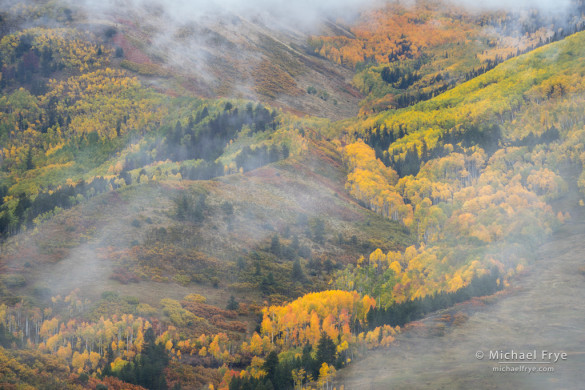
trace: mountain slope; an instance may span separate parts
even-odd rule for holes
[[[573,214],[574,220],[566,225],[536,252],[537,259],[530,273],[516,280],[514,291],[491,302],[470,304],[437,314],[417,324],[411,333],[426,334],[443,334],[442,337],[419,337],[410,333],[402,336],[390,351],[384,350],[374,352],[362,361],[344,371],[336,382],[338,386],[342,384],[347,388],[398,389],[434,389],[438,386],[457,388],[473,386],[478,388],[507,387],[512,384],[519,389],[547,389],[553,387],[578,389],[584,376],[580,369],[584,362],[582,351],[575,341],[585,338],[581,327],[584,291],[581,254],[583,250],[583,213],[574,209]],[[489,358],[489,350],[525,352],[536,350],[538,358],[542,358],[542,351],[562,351],[568,353],[568,359],[544,364],[538,370],[553,368],[551,372],[537,372],[521,375],[499,371],[503,366],[507,370],[519,364],[503,365]],[[486,357],[481,360],[475,358],[476,351],[483,351]],[[550,362],[546,358],[537,360]],[[446,325],[453,321],[456,325]]]
[[[428,100],[457,85],[486,72],[502,62],[550,42],[558,40],[583,29],[583,7],[577,2],[571,3],[571,17],[562,18],[553,13],[533,8],[530,12],[514,10],[465,9],[449,2],[433,1],[423,1],[412,5],[388,4],[363,13],[351,29],[351,34],[325,35],[312,38],[311,42],[315,52],[345,66],[356,69],[354,84],[366,97],[360,104],[362,113],[380,112],[390,108],[403,108],[422,100]]]
[[[550,204],[566,195],[570,183],[582,176],[582,115],[567,115],[583,104],[582,64],[584,33],[578,33],[561,41],[508,61],[491,71],[430,100],[402,110],[391,111],[354,122],[354,126],[340,126],[340,130],[366,140],[376,151],[381,161],[375,159],[374,151],[360,140],[346,147],[345,152],[350,168],[348,183],[352,194],[380,214],[400,222],[414,231],[422,245],[402,254],[377,254],[378,261],[388,268],[395,259],[394,271],[397,275],[392,296],[386,304],[430,295],[438,291],[454,291],[495,266],[503,273],[512,274],[526,265],[530,249],[539,243],[570,215],[562,208],[554,212]],[[348,275],[340,275],[341,280],[356,278],[356,270]]]
[[[324,56],[349,47],[357,60],[342,67],[307,53],[306,32],[245,17],[176,22],[164,7],[124,8],[125,13],[84,14],[85,8],[51,1],[12,9],[2,18],[0,124],[1,157],[0,186],[0,387],[50,384],[56,388],[159,388],[163,387],[240,389],[293,388],[303,384],[330,386],[336,371],[376,349],[419,335],[416,319],[479,296],[509,291],[534,264],[534,252],[582,206],[584,139],[583,65],[585,34],[548,36],[551,26],[526,25],[533,32],[518,39],[529,48],[538,35],[558,41],[498,64],[473,57],[490,45],[474,17],[426,1],[403,13],[392,6],[370,14],[389,23],[379,30],[327,22],[325,29],[337,37],[321,41]],[[360,96],[346,84],[353,65],[368,97],[361,117],[354,116]],[[384,53],[388,31],[410,35],[391,59]],[[395,106],[384,99],[429,88],[435,92]],[[466,316],[443,317],[431,332],[442,334]],[[500,55],[514,45],[503,39],[482,56]],[[414,81],[409,69],[427,54],[432,57]],[[452,83],[435,76],[444,65],[456,68]],[[356,67],[362,53],[376,53],[376,63]],[[294,114],[307,112],[333,118],[351,117],[337,122]]]
[[[355,115],[361,94],[351,85],[352,72],[338,65],[312,55],[306,41],[307,32],[269,19],[232,14],[228,12],[220,17],[220,22],[214,17],[200,17],[196,11],[193,19],[177,18],[150,8],[137,8],[126,4],[122,18],[120,9],[105,10],[98,24],[93,14],[77,22],[86,29],[87,24],[93,30],[104,31],[113,45],[119,48],[120,65],[141,75],[144,82],[166,93],[183,95],[188,94],[209,98],[226,97],[258,100],[301,115],[309,114],[317,116],[338,119]],[[306,93],[309,87],[317,88],[321,93],[321,97]]]

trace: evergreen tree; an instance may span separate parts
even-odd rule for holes
[[[144,348],[142,354],[133,360],[136,372],[136,384],[143,386],[149,389],[167,389],[166,379],[163,370],[167,366],[169,359],[163,343],[155,344],[156,339],[153,329],[149,328],[145,333],[144,338]]]
[[[263,368],[267,373],[266,378],[272,382],[272,384],[274,384],[277,370],[279,363],[278,354],[275,352],[277,351],[273,351],[268,354],[264,363]]]
[[[291,244],[291,248],[296,251],[299,249],[300,245],[299,240],[297,235],[295,234],[293,237]]]
[[[231,295],[227,304],[226,309],[229,310],[237,310],[239,307],[239,303],[238,303],[233,295]]]
[[[281,252],[281,247],[279,238],[277,234],[275,234],[272,238],[271,242],[270,251],[272,253],[277,256],[279,256]]]
[[[320,367],[323,363],[332,364],[335,362],[336,348],[335,344],[331,338],[324,332],[322,332],[317,347],[316,359]]]
[[[305,276],[302,269],[300,262],[298,258],[294,261],[292,271],[292,279],[295,281],[299,281],[301,282],[305,280]]]
[[[168,364],[169,360],[165,347],[162,343],[156,344],[156,338],[153,329],[149,327],[144,335],[144,343],[142,353],[138,355],[118,373],[115,375],[120,379],[126,382],[142,386],[148,389],[155,390],[167,390],[167,385],[164,370]],[[113,358],[113,352],[109,346],[105,357],[108,362],[102,376],[112,375],[109,363]]]
[[[34,168],[34,164],[32,158],[32,147],[29,147],[27,153],[25,165],[26,166],[26,170],[30,170]]]
[[[323,220],[316,218],[313,230],[314,241],[318,243],[324,243],[325,228]]]
[[[268,294],[274,292],[274,288],[275,282],[274,276],[272,272],[270,272],[267,276],[263,278],[261,283],[260,288],[263,293]]]

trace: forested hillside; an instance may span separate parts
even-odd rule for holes
[[[335,373],[372,350],[389,347],[398,335],[426,314],[509,288],[533,265],[533,252],[570,218],[572,209],[584,206],[585,164],[585,35],[579,6],[568,19],[540,12],[472,11],[441,2],[424,1],[410,7],[393,3],[365,11],[351,24],[326,21],[320,34],[293,36],[259,20],[185,26],[174,33],[183,44],[204,31],[196,46],[217,54],[191,62],[173,57],[174,49],[153,41],[167,15],[156,8],[133,9],[127,19],[107,13],[95,19],[80,6],[56,1],[4,5],[0,15],[0,388],[110,389],[332,389]],[[242,90],[235,86],[244,74],[254,80]],[[249,40],[235,40],[238,24]],[[466,322],[463,313],[449,322],[455,325]],[[210,68],[222,82],[209,82]],[[259,62],[247,61],[254,52],[260,52]],[[227,60],[241,46],[241,57]]]
[[[312,37],[310,43],[316,53],[344,66],[355,69],[354,84],[366,97],[360,104],[362,114],[409,106],[421,100],[428,100],[461,83],[489,71],[501,62],[581,30],[585,27],[582,15],[583,5],[575,1],[575,11],[570,18],[536,9],[524,12],[480,12],[464,9],[448,3],[427,1],[408,5],[397,2],[363,13],[357,23],[350,29],[350,33],[334,36],[329,35]]]

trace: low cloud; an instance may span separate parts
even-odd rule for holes
[[[456,4],[464,6],[471,9],[488,10],[502,10],[516,11],[526,9],[537,9],[544,12],[561,13],[568,11],[573,5],[575,1],[569,0],[557,0],[555,1],[545,0],[489,0],[484,2],[472,0],[451,0]]]
[[[268,25],[281,25],[290,28],[311,29],[318,25],[322,20],[333,20],[342,19],[346,21],[352,21],[363,10],[384,4],[383,0],[321,0],[317,1],[311,0],[255,0],[251,1],[241,0],[172,0],[168,1],[150,0],[107,0],[103,1],[87,0],[76,2],[69,0],[71,4],[82,5],[95,15],[101,12],[113,12],[128,9],[148,9],[179,23],[185,23],[203,21],[215,18],[221,23],[222,17],[236,16],[246,19],[255,19],[259,18]]]

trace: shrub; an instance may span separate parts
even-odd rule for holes
[[[203,296],[199,294],[190,294],[184,297],[184,301],[190,303],[204,303],[207,301],[206,297]]]
[[[190,282],[191,284],[191,277],[187,275],[183,274],[176,274],[173,278],[174,281],[183,286],[187,286]]]
[[[139,315],[146,316],[152,316],[157,314],[157,310],[155,308],[148,304],[144,303],[141,303],[137,305],[136,310]]]

